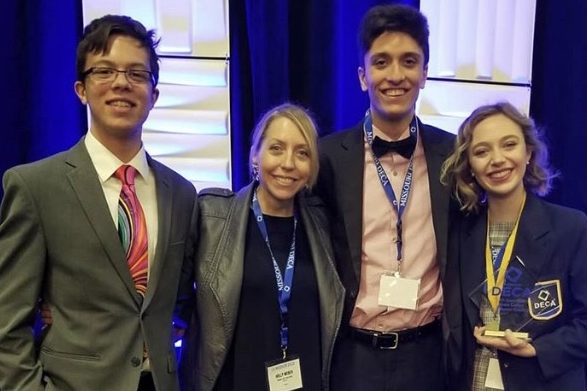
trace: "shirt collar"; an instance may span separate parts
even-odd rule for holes
[[[385,141],[392,141],[387,135],[373,124],[372,127],[374,136],[376,136]],[[408,138],[410,135],[410,127],[408,124],[408,127],[403,131],[401,135],[398,139],[393,141],[399,141]]]
[[[143,145],[134,157],[127,163],[123,162],[119,159],[99,141],[98,141],[91,131],[88,131],[84,140],[85,146],[101,181],[103,183],[108,180],[121,165],[127,164],[133,166],[146,181],[150,175],[150,171],[146,156],[146,152]]]

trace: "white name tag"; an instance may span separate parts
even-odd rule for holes
[[[420,279],[409,279],[385,274],[381,276],[380,283],[378,300],[378,304],[382,306],[391,307],[414,310],[417,308]]]
[[[269,391],[289,391],[298,390],[303,388],[300,361],[299,357],[291,356],[284,360],[280,360],[269,363],[266,364],[268,387]]]
[[[492,388],[500,390],[504,390],[504,385],[503,385],[501,373],[498,359],[494,358],[490,358],[487,375],[485,382],[485,387]]]

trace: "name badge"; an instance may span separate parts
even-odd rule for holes
[[[490,358],[487,375],[485,382],[485,387],[501,390],[504,390],[504,388],[498,359],[494,358]]]
[[[278,360],[266,363],[268,391],[289,391],[298,390],[303,388],[301,369],[299,357],[292,355],[286,359]]]
[[[397,276],[385,274],[381,276],[380,283],[378,300],[378,304],[382,306],[414,310],[417,308],[420,279],[410,279]]]

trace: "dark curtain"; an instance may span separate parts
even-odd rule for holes
[[[583,0],[571,0],[563,2],[542,1],[538,0],[534,46],[533,79],[531,102],[531,114],[545,132],[549,143],[552,162],[561,174],[548,198],[553,202],[587,211],[587,182],[586,178],[587,164],[587,129],[585,119],[587,115],[587,2]]]
[[[390,1],[347,0],[343,2],[335,0],[308,1],[238,0],[230,3],[231,23],[231,101],[234,174],[233,187],[237,189],[247,182],[246,165],[250,133],[256,120],[269,108],[286,101],[299,103],[313,110],[322,135],[348,127],[359,121],[368,105],[367,95],[360,91],[356,70],[359,63],[356,40],[356,31],[361,17],[369,7]],[[549,197],[552,201],[587,211],[587,181],[583,180],[582,168],[587,168],[587,162],[582,159],[587,143],[581,119],[587,112],[586,80],[584,74],[587,62],[587,3],[583,0],[571,0],[567,2],[537,1],[531,106],[531,114],[543,128],[549,141],[553,164],[562,174]],[[404,3],[419,6],[419,1],[400,1]]]
[[[236,0],[230,2],[231,82],[231,122],[233,150],[233,188],[238,189],[248,182],[247,165],[250,136],[255,123],[267,109],[287,101],[301,104],[312,111],[322,134],[353,125],[361,119],[368,106],[368,99],[360,90],[357,73],[359,62],[356,41],[356,33],[361,17],[371,6],[390,2],[378,0],[324,0],[316,1]],[[395,1],[418,6],[420,1]]]
[[[0,54],[0,68],[2,72],[5,89],[0,108],[0,117],[3,121],[0,130],[0,176],[9,167],[42,158],[67,148],[75,143],[86,130],[85,110],[73,92],[73,84],[75,80],[75,50],[82,26],[81,0],[61,0],[57,2],[38,0],[10,0],[3,2],[3,20],[0,24],[0,34],[4,40],[4,47]]]

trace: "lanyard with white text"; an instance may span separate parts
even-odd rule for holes
[[[412,184],[413,174],[413,159],[414,153],[412,153],[404,179],[400,196],[399,203],[397,200],[389,179],[381,163],[373,151],[374,149],[370,148],[379,179],[386,194],[394,209],[397,213],[397,221],[396,225],[397,235],[396,241],[397,251],[397,261],[402,262],[402,217],[408,202]],[[372,120],[369,112],[367,112],[364,122],[364,131],[368,144],[371,148],[373,141],[374,137],[372,126]],[[410,137],[417,137],[418,133],[418,124],[415,115],[410,124]]]
[[[525,192],[517,219],[512,231],[508,239],[495,258],[492,256],[489,233],[489,216],[487,219],[487,227],[485,253],[487,284],[487,293],[488,299],[494,312],[497,313],[502,292],[505,281],[506,272],[512,255],[520,219],[526,200]],[[497,270],[497,279],[495,274]]]
[[[292,240],[285,269],[285,275],[283,276],[272,251],[266,226],[263,217],[259,202],[255,191],[253,195],[252,203],[251,207],[255,216],[256,221],[267,246],[272,259],[277,285],[281,324],[280,329],[280,335],[281,347],[283,354],[285,360],[289,337],[288,330],[288,307],[291,295],[295,265],[295,246],[297,219],[294,213],[294,224]]]

